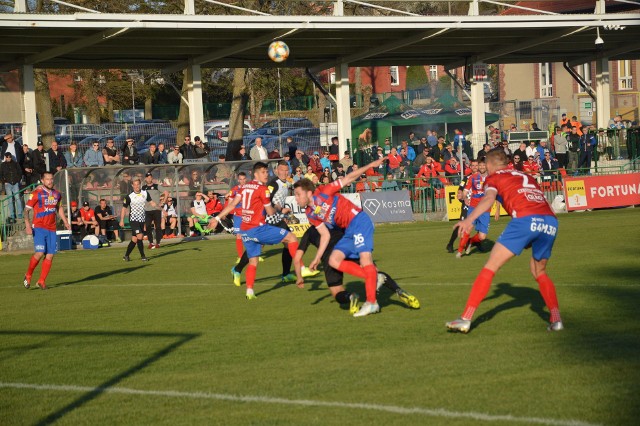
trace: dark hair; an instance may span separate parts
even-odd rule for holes
[[[244,172],[239,172],[238,174],[238,178],[239,176],[243,176],[246,177],[246,173]]]
[[[221,154],[217,157],[220,159],[226,159],[225,155],[223,154]]]
[[[285,166],[289,167],[289,164],[284,160],[280,160],[279,162],[278,160],[277,166]]]
[[[257,171],[261,169],[267,169],[268,167],[266,163],[262,162],[258,162],[256,163],[255,163],[252,169],[253,174],[254,173]]]
[[[311,192],[315,191],[315,186],[312,181],[306,178],[302,178],[297,182],[295,182],[293,186],[294,190],[297,188],[301,188],[306,191],[311,191]]]

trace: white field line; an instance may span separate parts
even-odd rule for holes
[[[357,409],[378,411],[404,415],[413,415],[457,419],[469,419],[477,421],[537,424],[564,426],[595,426],[595,424],[576,420],[565,420],[548,418],[528,417],[521,417],[510,415],[497,415],[475,412],[462,412],[452,411],[441,408],[434,409],[415,407],[408,407],[363,403],[350,403],[346,402],[280,398],[261,396],[248,396],[202,392],[165,391],[143,390],[117,387],[103,388],[98,388],[82,386],[41,384],[13,383],[0,382],[0,388],[21,389],[48,391],[77,392],[76,393],[94,392],[133,395],[212,400],[247,403],[302,406],[313,407],[327,407],[341,409]]]
[[[60,287],[56,287],[56,283],[48,283],[49,287],[56,290],[67,289],[111,288],[132,287],[215,287],[234,287],[230,280],[227,282],[218,282],[214,283],[202,282],[176,282],[154,283],[155,282],[143,283],[139,282],[133,283],[109,284],[95,284],[88,281],[71,285],[65,285]],[[640,287],[640,283],[623,284],[609,283],[555,283],[556,288],[571,287],[592,287],[633,288]],[[406,282],[402,281],[398,283],[402,287],[456,287],[460,286],[465,287],[471,287],[473,283],[471,281],[467,282],[455,282],[457,283],[439,282],[435,283],[431,282]],[[14,289],[22,287],[22,283],[4,286],[0,286],[0,290],[5,289]],[[258,280],[257,285],[259,286],[263,284]],[[267,282],[263,285],[269,285]]]

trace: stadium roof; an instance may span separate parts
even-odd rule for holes
[[[0,72],[28,64],[48,69],[117,68],[160,68],[168,72],[182,69],[189,64],[199,64],[205,67],[265,67],[274,65],[266,56],[267,45],[274,39],[284,39],[291,47],[291,56],[284,66],[295,67],[310,67],[316,71],[333,66],[338,60],[354,66],[442,64],[452,67],[475,61],[494,63],[518,63],[575,61],[582,62],[596,57],[596,27],[600,27],[600,35],[604,40],[603,53],[613,59],[634,59],[640,57],[640,13],[558,15],[341,17],[327,16],[269,16],[153,15],[90,13],[43,15],[10,13],[0,15],[0,59]]]

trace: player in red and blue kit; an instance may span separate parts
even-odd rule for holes
[[[243,207],[239,206],[232,212],[233,216],[233,231],[236,236],[236,246],[238,261],[241,257],[243,253],[244,249],[242,242],[242,238],[240,234],[240,225],[242,221],[242,208]],[[230,202],[240,193],[240,189],[246,182],[246,174],[243,172],[239,172],[237,178],[237,185],[233,187],[225,197],[227,200],[226,206]]]
[[[28,269],[24,277],[23,284],[25,288],[29,289],[33,272],[44,255],[45,258],[42,265],[41,274],[36,285],[45,291],[46,287],[46,279],[52,265],[53,258],[57,251],[56,220],[56,213],[60,216],[66,229],[70,230],[71,226],[68,221],[60,204],[62,194],[53,188],[53,173],[45,172],[41,177],[42,184],[31,193],[25,207],[24,215],[25,229],[27,235],[33,235],[34,240],[35,252],[31,258]],[[28,217],[33,212],[33,221]]]
[[[529,176],[518,171],[508,169],[508,159],[503,150],[492,150],[485,156],[489,174],[485,183],[485,196],[467,218],[455,225],[461,233],[471,231],[474,222],[480,215],[489,210],[497,199],[513,218],[498,239],[492,250],[489,258],[474,283],[464,311],[461,317],[445,324],[449,330],[467,333],[471,327],[471,320],[477,308],[488,292],[495,273],[512,257],[519,254],[526,248],[532,247],[531,272],[539,285],[540,292],[550,312],[550,324],[547,329],[551,331],[559,331],[563,329],[555,287],[545,270],[558,231],[558,222],[536,181]]]
[[[338,227],[345,230],[344,236],[335,246],[329,258],[329,265],[337,270],[365,279],[366,301],[353,317],[358,317],[376,313],[381,311],[376,299],[377,270],[372,259],[374,227],[370,218],[349,200],[338,193],[343,187],[348,186],[368,170],[378,168],[385,158],[381,158],[352,172],[332,183],[316,188],[310,180],[302,179],[294,184],[294,192],[297,204],[304,209],[310,223],[315,226],[320,235],[320,244],[317,251],[316,256],[310,265],[310,269],[316,269],[330,241],[330,228]],[[300,272],[301,268],[298,263],[294,262],[299,286],[304,282]],[[346,260],[357,256],[360,260],[360,265]]]
[[[248,300],[257,299],[253,289],[262,245],[271,245],[282,243],[286,245],[292,257],[295,256],[298,246],[297,239],[294,234],[287,230],[274,226],[265,223],[265,214],[273,215],[276,211],[271,204],[269,189],[266,185],[268,178],[268,166],[262,162],[257,162],[253,167],[254,180],[243,185],[238,193],[216,217],[211,219],[210,225],[217,226],[218,222],[223,219],[241,203],[242,213],[242,222],[240,226],[240,234],[249,259],[246,275],[246,296]]]
[[[470,167],[473,173],[467,178],[464,190],[464,201],[467,206],[467,215],[471,214],[478,205],[484,196],[484,186],[487,175],[486,164],[484,160],[480,162],[475,160],[471,162]],[[477,232],[472,238],[469,233],[463,233],[461,237],[456,257],[461,258],[464,252],[469,253],[472,245],[480,247],[481,242],[485,240],[487,236],[490,223],[490,212],[488,211],[480,215],[474,222],[474,226]]]

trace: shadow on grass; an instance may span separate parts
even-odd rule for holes
[[[200,336],[200,334],[192,333],[156,333],[134,332],[66,331],[36,331],[2,330],[0,335],[35,335],[65,337],[79,337],[86,336],[90,337],[103,336],[107,337],[166,338],[175,338],[176,341],[162,348],[135,365],[110,378],[98,385],[92,390],[80,396],[70,403],[36,422],[39,425],[46,425],[55,422],[99,396],[111,387],[139,372],[157,361],[167,356],[177,349],[181,346]]]
[[[525,287],[516,287],[509,283],[501,283],[494,287],[493,295],[484,299],[483,303],[489,300],[500,298],[504,296],[511,298],[505,302],[482,314],[473,321],[472,328],[476,328],[481,324],[492,319],[499,313],[507,310],[529,306],[530,310],[537,314],[540,318],[546,322],[549,320],[549,315],[545,310],[546,306],[539,291],[536,289]]]

